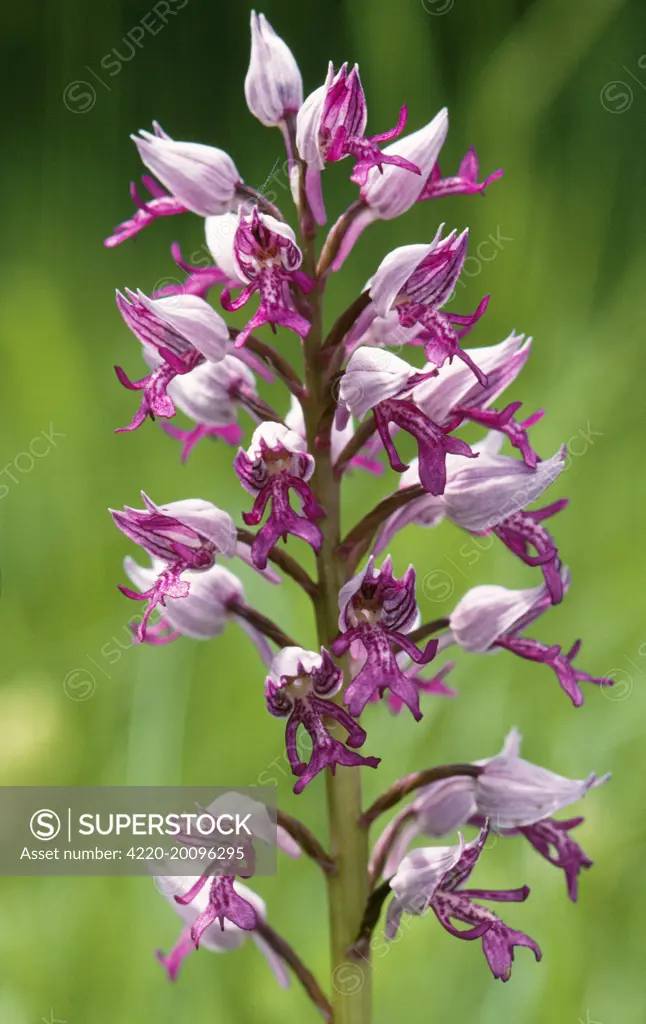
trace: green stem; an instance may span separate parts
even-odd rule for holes
[[[347,953],[357,936],[369,894],[368,856],[368,833],[358,824],[362,809],[360,774],[356,768],[338,767],[335,775],[327,775],[327,794],[330,854],[338,869],[327,877],[331,951],[331,988],[334,1024],[371,1024],[371,967],[368,959],[352,960]],[[333,470],[330,448],[330,424],[325,412],[331,401],[331,380],[322,351],[322,302],[323,282],[319,281],[309,297],[312,309],[312,327],[304,343],[305,379],[308,394],[304,407],[309,451],[316,454],[316,468],[310,484],[315,495],[326,509],[326,517],[321,523],[323,542],[317,560],[319,597],[315,605],[319,643],[328,647],[338,633],[338,592],[345,579],[345,564],[337,553],[340,536],[340,483]],[[312,278],[316,276],[315,240],[305,237],[303,241],[303,268]]]

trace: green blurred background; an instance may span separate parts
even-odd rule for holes
[[[511,394],[549,413],[533,435],[546,456],[567,441],[572,457],[552,496],[571,495],[572,506],[552,524],[574,582],[565,604],[545,617],[534,633],[553,643],[584,637],[580,666],[616,678],[615,691],[587,688],[585,707],[574,711],[547,669],[506,656],[461,660],[453,676],[459,700],[427,700],[423,723],[368,709],[369,752],[383,755],[380,771],[364,775],[369,799],[397,776],[430,764],[492,755],[513,723],[524,733],[526,756],[566,775],[613,770],[613,783],[588,797],[579,838],[596,864],[582,879],[579,905],[567,902],[563,878],[519,839],[498,842],[480,865],[477,884],[499,887],[531,884],[532,898],[504,916],[543,945],[542,965],[520,950],[509,985],[492,981],[478,945],[453,941],[430,917],[416,923],[375,964],[376,1020],[539,1023],[635,1024],[646,1015],[642,931],[646,912],[643,802],[646,629],[642,617],[643,393],[642,285],[646,274],[643,133],[646,110],[646,8],[613,0],[487,0],[349,0],[322,5],[268,2],[264,10],[299,58],[307,92],[322,82],[328,61],[359,60],[374,132],[394,125],[400,104],[407,101],[412,130],[447,103],[452,123],[441,164],[450,174],[469,145],[476,145],[485,174],[502,165],[506,174],[486,196],[430,202],[366,234],[329,292],[328,317],[341,311],[392,246],[431,239],[438,222],[471,229],[471,253],[490,235],[505,242],[482,248],[454,308],[467,313],[487,291],[492,303],[472,342],[491,345],[515,329],[535,336],[535,354]],[[210,644],[182,640],[164,649],[131,649],[127,621],[135,610],[116,590],[128,544],[110,523],[106,508],[136,502],[141,486],[160,502],[198,494],[238,513],[245,503],[223,445],[202,444],[183,467],[175,443],[149,422],[133,436],[112,433],[131,418],[136,400],[113,377],[115,361],[135,376],[144,364],[113,303],[114,287],[152,287],[176,273],[167,246],[177,237],[188,255],[203,245],[198,217],[161,221],[113,252],[101,240],[132,209],[126,186],[141,171],[129,134],[157,118],[172,136],[220,145],[233,155],[246,181],[260,187],[282,155],[280,133],[264,130],[246,111],[242,88],[248,57],[247,5],[190,0],[133,51],[125,37],[154,6],[143,2],[42,0],[4,8],[2,207],[2,484],[2,683],[0,689],[0,780],[5,784],[254,784],[272,763],[284,805],[325,837],[324,784],[320,778],[296,801],[282,759],[282,727],[263,708],[261,663],[236,628]],[[12,879],[2,881],[0,901],[0,1019],[3,1024],[36,1024],[51,1013],[70,1024],[305,1022],[316,1018],[298,987],[281,993],[252,944],[233,954],[192,956],[175,986],[168,985],[152,951],[172,945],[180,922],[145,879]],[[447,613],[465,589],[482,581],[527,586],[537,578],[497,544],[465,558],[465,535],[446,525],[433,532],[409,530],[392,546],[398,570],[414,557],[421,577],[440,570],[447,585],[419,594],[425,618]],[[328,972],[324,889],[313,866],[281,860],[279,878],[257,880],[273,925],[292,941],[322,980]],[[306,644],[314,643],[308,609],[294,586],[272,589],[247,572],[248,598]],[[355,519],[395,481],[355,476],[348,483],[347,522]],[[328,212],[335,217],[352,196],[347,163],[326,170]],[[36,439],[54,427],[55,441],[45,458],[19,456],[47,446]]]

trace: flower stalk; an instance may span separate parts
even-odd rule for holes
[[[344,965],[348,960],[347,951],[355,940],[369,893],[368,861],[369,857],[368,835],[359,825],[362,804],[360,774],[356,769],[339,767],[334,775],[327,773],[326,784],[330,853],[336,864],[336,872],[327,876],[333,1018],[335,1024],[371,1024],[371,967],[367,959],[354,966],[350,980],[344,976]],[[312,311],[312,326],[304,344],[305,377],[307,392],[304,408],[308,450],[317,452],[316,468],[310,483],[314,496],[320,501],[325,500],[326,518],[320,522],[323,539],[317,558],[317,585],[320,597],[315,604],[318,640],[322,646],[329,647],[338,633],[337,618],[337,597],[345,578],[343,563],[338,551],[340,536],[340,483],[331,461],[330,425],[322,424],[325,410],[333,399],[329,374],[322,373],[323,355],[322,306],[324,282],[316,277],[316,244],[314,236],[303,237],[304,270],[318,281],[308,297]],[[311,222],[307,216],[300,221]]]

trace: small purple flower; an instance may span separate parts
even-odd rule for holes
[[[468,239],[468,229],[456,237],[455,230],[440,241],[440,229],[434,241],[428,245],[415,245],[398,248],[386,256],[375,273],[369,288],[374,314],[385,318],[394,309],[403,328],[412,328],[418,325],[424,332],[424,344],[427,358],[433,366],[439,367],[457,357],[469,367],[483,388],[487,387],[487,377],[466,352],[460,348],[459,341],[469,332],[485,311],[488,303],[488,295],[483,299],[473,314],[465,315],[440,311],[453,294],[466,258]]]
[[[256,313],[236,338],[236,348],[242,347],[251,332],[268,322],[274,331],[276,326],[288,327],[304,339],[311,325],[294,307],[290,292],[290,284],[296,285],[301,292],[308,293],[315,284],[306,274],[298,270],[302,261],[302,254],[296,242],[293,228],[269,215],[260,213],[255,206],[249,216],[240,213],[237,227],[232,242],[232,259],[241,280],[246,285],[236,299],[232,299],[229,287],[222,289],[221,302],[224,310],[233,311],[242,308],[257,290],[260,296],[260,304]]]
[[[254,905],[238,893],[234,886],[234,877],[225,875],[210,877],[208,871],[197,879],[188,891],[182,895],[175,895],[176,904],[185,905],[191,904],[205,888],[208,894],[206,905],[194,922],[191,929],[191,938],[198,949],[202,934],[217,920],[223,932],[226,920],[238,928],[245,931],[253,931],[258,925],[258,916]]]
[[[258,398],[254,373],[235,355],[227,355],[219,363],[203,362],[188,374],[176,377],[169,385],[168,394],[176,406],[198,425],[191,431],[182,431],[170,425],[164,425],[165,432],[185,442],[181,461],[186,461],[192,449],[203,436],[222,437],[228,444],[239,445],[244,433],[237,422],[239,407],[244,400]]]
[[[134,600],[146,600],[148,604],[142,621],[137,628],[137,637],[141,642],[145,639],[148,620],[153,609],[160,604],[164,607],[167,598],[186,598],[190,591],[190,584],[180,576],[187,570],[203,570],[212,567],[218,552],[230,557],[236,553],[236,529],[230,516],[209,502],[198,499],[188,499],[157,507],[142,491],[145,509],[141,510],[125,507],[124,511],[110,510],[115,523],[120,530],[164,566],[149,589],[140,593],[123,586],[118,587],[126,596]]]
[[[448,112],[444,107],[429,124],[413,133],[396,140],[383,150],[382,157],[398,157],[417,167],[421,174],[412,174],[407,168],[388,163],[380,170],[376,166],[370,169],[360,189],[361,208],[352,221],[332,266],[335,271],[340,268],[363,230],[373,221],[394,219],[408,210],[417,202],[437,160],[448,130]]]
[[[196,947],[192,934],[193,927],[209,905],[210,891],[203,886],[190,903],[185,904],[175,900],[174,893],[191,891],[198,881],[197,877],[180,877],[160,876],[155,879],[156,886],[181,917],[184,925],[177,942],[167,955],[157,951],[157,959],[164,968],[170,981],[176,980],[182,964],[188,955],[195,952]],[[223,928],[217,920],[207,926],[199,936],[199,947],[215,952],[225,952],[239,948],[250,937],[266,958],[279,984],[284,988],[289,987],[289,978],[284,963],[270,948],[257,931],[241,928],[226,917]],[[264,921],[266,916],[265,903],[258,895],[236,880],[233,884],[234,896],[252,908],[258,920]]]
[[[488,176],[483,182],[479,183],[478,178],[479,167],[476,153],[472,146],[467,152],[461,162],[457,175],[446,177],[442,176],[439,165],[436,163],[431,174],[427,180],[420,196],[420,201],[452,195],[467,195],[484,192],[488,185],[501,177],[504,173],[502,169],[497,170]]]
[[[528,505],[537,500],[565,468],[566,452],[564,447],[550,458],[538,463],[536,469],[531,469],[521,460],[498,454],[503,435],[492,433],[481,442],[473,445],[473,451],[479,455],[478,462],[465,463],[460,459],[448,455],[446,485],[442,496],[424,495],[409,502],[386,520],[373,550],[378,553],[388,547],[396,533],[411,523],[426,527],[436,527],[444,517],[463,529],[478,535],[486,535],[518,514]],[[404,489],[419,484],[418,460],[413,460],[400,482],[400,488]],[[560,580],[554,582],[555,592],[560,589]]]
[[[391,435],[390,425],[404,430],[413,436],[418,445],[420,483],[429,493],[435,495],[443,494],[446,482],[446,457],[451,454],[472,458],[478,457],[465,442],[454,437],[427,417],[415,403],[413,393],[416,386],[431,375],[420,373],[403,360],[393,354],[380,349],[360,347],[353,354],[340,383],[339,402],[351,414],[361,417],[369,410],[373,410],[377,431],[387,452],[392,470],[403,473],[409,467],[401,461]],[[342,424],[346,415],[342,410],[340,419]]]
[[[133,182],[130,187],[131,196],[138,209],[133,218],[121,223],[105,241],[106,247],[113,247],[133,236],[157,218],[191,211],[202,216],[236,210],[245,197],[240,190],[242,180],[231,158],[223,150],[200,144],[173,141],[157,123],[153,122],[154,133],[142,131],[140,136],[132,135],[143,163],[170,191],[165,191],[154,178],[144,174],[142,182],[152,198],[142,201]]]
[[[249,110],[266,127],[281,126],[288,117],[297,113],[303,101],[302,79],[297,63],[289,47],[276,33],[263,14],[251,11],[251,49],[250,62],[244,85],[245,97]]]
[[[520,759],[520,736],[516,730],[511,731],[500,754],[484,763],[484,770],[474,784],[474,797],[477,812],[472,821],[488,816],[503,836],[523,835],[540,855],[553,865],[564,871],[568,896],[574,902],[578,895],[578,877],[582,869],[591,867],[593,862],[569,834],[570,830],[583,822],[582,816],[566,820],[555,820],[551,815],[583,797],[590,788],[596,788],[610,779],[608,774],[598,778],[593,774],[584,780],[570,780]]]
[[[183,577],[191,589],[183,599],[167,596],[164,606],[164,612],[158,622],[147,627],[145,641],[153,645],[163,645],[184,636],[199,640],[206,640],[220,635],[225,629],[229,622],[236,622],[250,637],[265,664],[271,661],[272,651],[265,637],[244,618],[237,613],[236,607],[245,603],[244,589],[239,579],[227,569],[219,565],[215,565],[203,571],[186,570]],[[127,557],[124,561],[124,568],[127,575],[140,592],[148,592],[154,585],[159,573],[165,565],[156,559],[150,567],[140,566],[134,559]]]
[[[377,767],[380,758],[362,756],[348,749],[343,743],[331,736],[323,721],[326,718],[336,722],[348,733],[347,745],[354,748],[361,747],[366,740],[366,733],[348,713],[331,699],[340,690],[343,680],[343,673],[334,663],[324,647],[319,654],[296,647],[285,647],[274,657],[265,684],[265,696],[268,710],[276,717],[287,717],[286,736],[287,753],[293,774],[300,777],[294,787],[295,794],[301,793],[309,782],[328,766],[334,775],[336,765]],[[300,725],[305,728],[313,744],[311,756],[308,765],[301,762],[297,744],[297,734]]]
[[[530,937],[505,925],[494,913],[479,905],[476,900],[503,902],[524,902],[530,894],[527,886],[511,890],[485,890],[464,888],[484,847],[488,833],[488,826],[484,826],[476,840],[466,844],[460,834],[460,844],[455,847],[433,847],[415,850],[404,858],[390,884],[395,896],[387,913],[386,938],[393,939],[397,933],[403,913],[422,915],[430,907],[445,930],[458,938],[470,940],[480,938],[488,965],[494,977],[506,981],[510,979],[515,946],[526,946],[532,950],[537,961],[541,959],[540,947]],[[468,925],[467,929],[458,930],[453,921]]]
[[[410,844],[419,836],[442,837],[469,823],[479,826],[487,819],[495,831],[505,837],[524,835],[549,862],[565,871],[570,898],[576,899],[576,879],[578,871],[592,863],[568,834],[569,829],[580,823],[582,818],[558,821],[550,816],[581,799],[592,789],[608,781],[608,774],[598,778],[594,773],[584,780],[569,779],[522,759],[520,755],[520,734],[513,728],[506,738],[501,752],[494,757],[475,762],[482,770],[477,777],[455,776],[421,788],[413,801],[398,813],[377,841],[373,856],[386,845],[389,850],[383,873],[386,878],[395,873]]]
[[[452,613],[449,620],[452,639],[465,649],[473,653],[482,653],[501,647],[523,658],[550,666],[555,673],[561,687],[577,707],[583,703],[583,696],[579,684],[585,682],[601,685],[612,685],[612,680],[591,676],[573,667],[572,662],[580,647],[580,641],[565,655],[559,645],[548,646],[537,640],[519,635],[554,603],[548,584],[522,590],[511,590],[502,586],[486,585],[473,588],[465,594]],[[569,585],[569,571],[561,567],[560,572],[559,594],[565,594]]]
[[[417,721],[422,718],[419,702],[419,688],[409,673],[402,669],[393,650],[393,644],[400,648],[418,665],[428,664],[437,652],[438,640],[430,640],[422,652],[406,635],[416,623],[418,611],[415,595],[415,569],[411,566],[400,580],[393,578],[391,558],[387,557],[380,569],[375,569],[372,555],[363,570],[341,588],[339,595],[339,627],[342,634],[332,643],[331,650],[337,656],[343,655],[356,641],[363,649],[366,660],[346,690],[344,702],[353,716],[357,718],[375,694],[382,696],[388,690],[408,706]]]
[[[322,543],[322,533],[315,521],[323,517],[325,512],[314,497],[307,483],[314,470],[315,459],[307,453],[305,440],[285,426],[271,422],[263,422],[254,432],[248,451],[240,449],[234,461],[234,467],[244,488],[256,497],[252,511],[242,515],[246,525],[257,526],[261,521],[270,500],[271,510],[266,523],[258,532],[251,549],[253,564],[260,569],[265,569],[269,551],[277,541],[290,535],[303,538],[317,553]],[[302,517],[293,510],[290,503],[290,490],[295,490],[302,502]]]
[[[143,391],[142,402],[131,423],[117,432],[131,431],[139,427],[147,417],[173,418],[176,411],[172,398],[168,395],[168,387],[176,377],[188,374],[206,360],[217,363],[223,359],[229,340],[229,331],[224,321],[205,300],[193,295],[170,296],[156,299],[150,298],[140,291],[136,293],[128,291],[125,296],[117,292],[117,305],[125,322],[144,347],[144,352],[156,366],[149,375],[133,383],[121,367],[114,367],[118,379],[127,389]]]
[[[143,163],[185,208],[202,217],[236,211],[244,197],[238,192],[242,179],[231,157],[224,151],[215,147],[191,142],[176,142],[156,127],[155,133],[144,131],[132,137]]]
[[[404,157],[382,153],[378,144],[396,139],[406,127],[407,108],[402,106],[396,127],[379,135],[366,137],[367,107],[357,64],[349,71],[345,62],[336,74],[330,61],[326,82],[306,99],[298,114],[296,138],[298,153],[307,164],[306,188],[311,207],[318,223],[325,223],[325,213],[321,197],[320,174],[326,163],[338,161],[350,155],[357,159],[351,178],[356,184],[365,185],[371,167],[382,171],[384,165],[397,166],[419,175],[420,169]]]
[[[553,814],[583,798],[591,788],[596,788],[609,780],[609,774],[598,777],[593,772],[585,779],[570,779],[520,758],[521,735],[515,727],[507,735],[501,751],[495,756],[476,763],[482,766],[482,772],[473,781],[474,813],[490,820],[492,827],[501,831],[535,825],[547,819]]]

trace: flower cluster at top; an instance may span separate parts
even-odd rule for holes
[[[405,134],[406,106],[388,131],[367,135],[367,105],[357,66],[329,67],[324,83],[304,100],[300,70],[287,46],[262,15],[254,14],[245,95],[251,115],[284,135],[290,188],[297,210],[297,230],[265,195],[246,184],[229,154],[213,146],[173,140],[158,124],[132,138],[148,173],[142,179],[148,198],[131,189],[137,209],[105,242],[114,247],[160,219],[189,212],[202,218],[213,264],[193,267],[171,247],[186,280],[149,295],[137,289],[117,294],[117,309],[141,346],[148,373],[136,380],[117,367],[120,384],[140,394],[127,430],[148,429],[154,420],[182,444],[182,458],[205,436],[236,447],[245,437],[243,412],[255,429],[231,461],[249,500],[238,527],[228,513],[202,497],[158,504],[143,494],[143,507],[113,511],[114,524],[150,557],[144,566],[127,557],[125,595],[146,605],[137,633],[140,641],[162,645],[182,636],[203,640],[219,635],[232,620],[250,635],[265,666],[265,702],[270,715],[284,718],[287,754],[298,794],[320,773],[380,764],[377,756],[360,753],[367,740],[363,711],[378,701],[419,721],[428,695],[455,696],[446,681],[452,663],[436,661],[452,646],[475,653],[500,652],[547,666],[575,707],[583,704],[583,685],[605,683],[574,664],[580,641],[569,649],[527,635],[528,628],[564,599],[571,581],[548,523],[568,502],[542,499],[565,466],[565,448],[545,458],[535,450],[531,429],[543,414],[502,398],[529,359],[531,340],[515,333],[490,345],[465,348],[465,340],[486,314],[488,295],[471,311],[455,313],[452,302],[468,250],[468,231],[438,229],[432,240],[396,248],[380,261],[363,293],[324,338],[317,319],[327,279],[341,267],[371,222],[396,218],[422,201],[482,193],[503,171],[480,178],[477,156],[469,150],[454,175],[443,175],[438,162],[449,124],[446,109],[413,133]],[[503,836],[524,836],[541,856],[564,871],[569,897],[576,900],[579,873],[592,863],[569,833],[581,820],[552,817],[602,780],[571,781],[521,759],[517,734],[512,731],[501,754],[434,778],[423,773],[413,801],[396,815],[375,843],[370,870],[374,893],[382,878],[391,897],[385,935],[395,936],[403,913],[433,911],[444,930],[461,939],[479,939],[493,976],[508,980],[515,946],[528,946],[539,960],[539,945],[480,904],[526,900],[527,886],[499,891],[466,887],[490,828]],[[411,524],[432,529],[444,518],[474,536],[492,535],[527,568],[528,586],[518,591],[494,584],[469,589],[445,619],[423,625],[417,601],[415,568],[397,572],[387,551],[395,534]],[[232,948],[250,933],[285,983],[284,961],[267,938],[263,903],[232,875],[193,879],[185,894],[172,900],[186,922],[177,947],[162,960],[171,979],[193,946]],[[329,588],[330,563],[337,568],[337,626],[313,651],[297,645],[265,614],[249,606],[234,567],[240,558],[273,585],[290,575],[316,603]],[[383,473],[386,463],[399,477],[399,486],[343,538],[339,535],[337,490],[347,472]],[[327,223],[322,184],[327,165],[347,159],[358,197],[332,226],[316,262],[315,233]],[[417,836],[441,837],[467,826],[478,829],[473,841],[408,850]],[[280,352],[281,328],[303,340],[305,377]],[[289,392],[290,407],[276,411],[260,396],[258,383],[279,379]],[[297,557],[309,547],[317,557],[318,579],[312,579]],[[228,326],[223,314],[243,309],[246,322],[241,329]],[[460,433],[466,425],[481,428],[481,440],[469,444]],[[179,410],[191,421],[190,428],[169,423]],[[307,763],[298,741],[301,729],[309,735]],[[299,853],[294,841],[285,838],[286,853]],[[268,343],[268,327],[279,337],[275,348]]]

